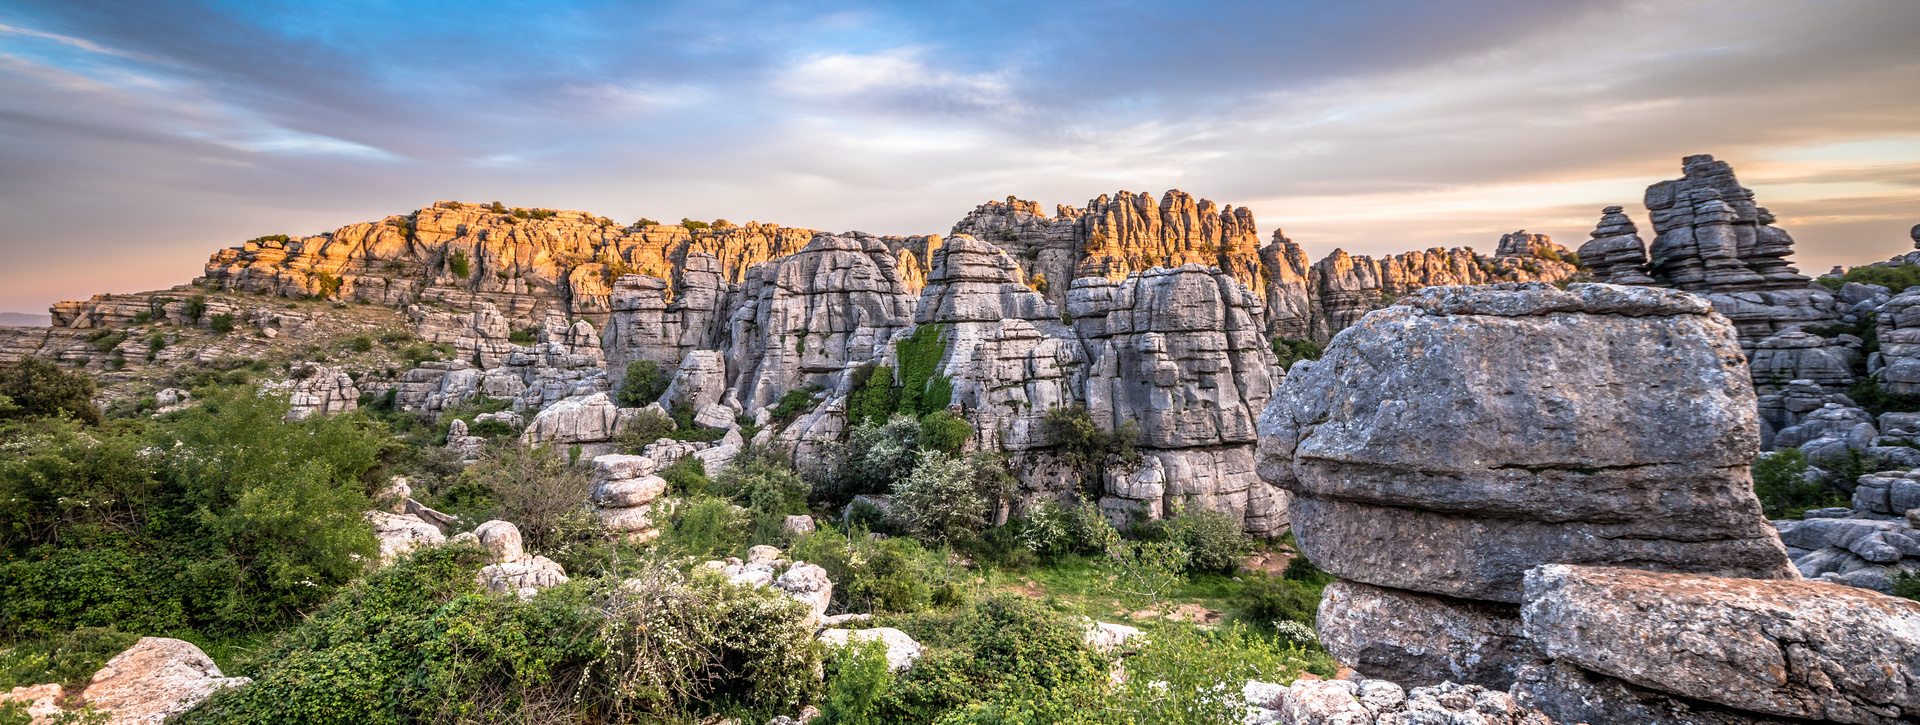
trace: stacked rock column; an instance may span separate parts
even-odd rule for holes
[[[1798,578],[1752,492],[1749,467],[1759,448],[1755,401],[1734,328],[1698,296],[1648,288],[1576,283],[1564,291],[1540,284],[1428,288],[1371,315],[1335,338],[1321,361],[1295,365],[1260,420],[1259,472],[1265,480],[1292,493],[1292,525],[1304,554],[1341,580],[1327,588],[1319,613],[1319,634],[1330,653],[1365,675],[1417,686],[1452,680],[1505,689],[1538,654],[1523,634],[1519,614],[1526,571],[1542,564],[1567,563],[1753,578]]]

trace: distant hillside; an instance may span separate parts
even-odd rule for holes
[[[13,326],[46,327],[51,326],[52,318],[50,314],[44,313],[34,313],[0,312],[0,326]]]

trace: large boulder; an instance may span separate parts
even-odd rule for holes
[[[109,660],[92,678],[81,695],[89,705],[110,714],[109,725],[160,725],[168,718],[188,710],[220,689],[250,684],[249,677],[225,677],[219,667],[197,646],[178,639],[143,637],[132,647]]]
[[[1322,360],[1296,365],[1261,419],[1260,474],[1294,494],[1290,511],[1304,553],[1330,573],[1375,585],[1457,597],[1519,603],[1524,571],[1542,563],[1590,563],[1768,578],[1793,577],[1792,565],[1753,495],[1748,467],[1758,451],[1758,425],[1754,397],[1734,331],[1704,300],[1668,290],[1578,283],[1563,291],[1539,284],[1485,286],[1429,288],[1370,316],[1337,337]]]
[[[1920,714],[1920,603],[1824,582],[1768,581],[1559,565],[1542,567],[1527,575],[1526,635],[1557,663],[1686,698],[1765,715],[1851,723],[1913,722]]]
[[[379,545],[379,562],[384,566],[418,548],[435,546],[445,543],[446,537],[438,527],[414,515],[392,513],[380,511],[367,511],[364,515],[372,526]]]

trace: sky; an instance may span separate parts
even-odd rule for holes
[[[1509,0],[1293,2],[646,2],[261,2],[0,0],[0,311],[41,312],[53,301],[185,284],[214,251],[266,233],[312,234],[450,199],[591,211],[621,221],[719,218],[882,234],[943,233],[976,204],[1009,196],[1077,206],[1102,193],[1175,189],[1253,210],[1264,236],[1279,226],[1316,259],[1338,247],[1362,255],[1453,245],[1491,251],[1502,233],[1526,228],[1577,249],[1607,204],[1625,205],[1651,239],[1641,195],[1649,183],[1679,176],[1682,156],[1707,152],[1727,161],[1795,238],[1803,272],[1886,259],[1913,249],[1907,230],[1920,220],[1920,8],[1915,0]]]

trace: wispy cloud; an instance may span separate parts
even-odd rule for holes
[[[0,241],[0,309],[38,310],[53,299],[164,286],[192,277],[206,252],[261,233],[307,233],[452,198],[586,209],[620,218],[722,217],[887,233],[941,232],[975,203],[1008,194],[1076,205],[1101,192],[1177,188],[1253,209],[1266,229],[1282,226],[1312,252],[1383,253],[1436,245],[1492,246],[1500,233],[1523,227],[1578,245],[1604,204],[1636,205],[1646,184],[1678,174],[1681,155],[1709,152],[1728,159],[1799,240],[1803,268],[1884,258],[1907,247],[1904,228],[1920,218],[1920,59],[1908,50],[1920,7],[1907,0],[1544,0],[1124,3],[657,2],[447,6],[424,1],[265,6],[202,0],[23,0],[0,10],[0,219],[11,233]]]

